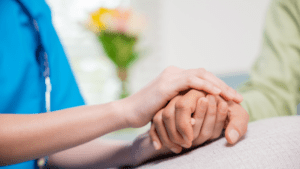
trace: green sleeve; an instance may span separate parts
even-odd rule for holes
[[[267,15],[263,39],[262,50],[259,57],[252,68],[249,81],[237,91],[244,95],[244,100],[241,104],[249,113],[251,121],[276,116],[296,115],[296,108],[300,101],[300,1],[296,0],[273,0]]]

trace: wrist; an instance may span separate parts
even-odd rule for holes
[[[112,108],[113,108],[116,115],[115,116],[119,118],[121,125],[122,123],[122,128],[127,128],[132,127],[132,118],[131,118],[134,111],[133,111],[134,109],[133,102],[128,99],[130,98],[125,98],[111,103]]]
[[[127,115],[131,113],[130,106],[130,104],[127,104],[125,101],[125,99],[121,99],[123,100],[120,100],[109,103],[110,109],[111,109],[114,115],[112,116],[116,118],[121,128],[119,129],[129,128],[130,126]]]
[[[120,104],[121,112],[125,125],[126,123],[126,128],[132,127],[130,128],[142,127],[138,124],[141,123],[142,119],[140,119],[141,117],[139,113],[140,112],[138,109],[139,106],[135,106],[139,104],[140,100],[139,100],[134,96],[135,95],[131,96],[121,100],[119,100]]]
[[[171,151],[165,148],[161,148],[160,150],[156,150],[153,145],[150,137],[148,132],[137,137],[134,141],[130,147],[131,151],[131,161],[134,167],[142,164],[150,160],[159,156],[164,155],[171,153]]]

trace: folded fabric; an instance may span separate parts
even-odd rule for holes
[[[260,168],[269,169],[279,168],[300,169],[300,116],[289,116],[287,117],[279,117],[253,122],[249,124],[247,133],[242,140],[233,146],[229,145],[224,137],[202,147],[200,147],[190,152],[177,156],[152,162],[139,167],[140,168],[155,168],[172,169],[203,168],[207,169],[224,168],[240,168],[251,169]]]

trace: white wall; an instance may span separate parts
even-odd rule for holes
[[[145,36],[146,40],[153,51],[148,57],[147,61],[147,65],[138,65],[134,68],[132,84],[134,90],[139,89],[148,82],[164,68],[168,66],[173,65],[184,68],[195,68],[202,67],[216,74],[223,74],[237,72],[248,72],[255,59],[259,54],[266,11],[270,0],[173,0],[132,0],[132,6],[148,14],[150,25],[149,29]],[[138,79],[144,79],[140,82]]]
[[[148,28],[143,36],[141,43],[141,47],[145,52],[142,58],[132,67],[130,79],[132,92],[136,92],[158,75],[166,66],[173,65],[184,68],[192,68],[203,67],[216,74],[222,74],[230,72],[247,72],[258,55],[260,47],[266,10],[270,0],[131,0],[131,6],[135,9],[147,15],[148,21]],[[93,34],[84,29],[79,23],[83,21],[90,11],[102,5],[122,1],[118,0],[48,0],[53,12],[54,22],[55,25],[75,70],[80,86],[84,92],[85,97],[93,104],[112,100],[111,94],[115,92],[119,85],[112,85],[116,83],[113,67],[105,57],[100,45],[97,41]],[[93,66],[88,65],[93,63]]]
[[[258,55],[262,36],[264,19],[269,0],[184,0],[164,0],[162,14],[163,48],[166,58],[165,65],[174,65],[186,68],[190,68],[203,67],[210,71],[218,74],[226,72],[243,71],[248,71],[254,60]]]

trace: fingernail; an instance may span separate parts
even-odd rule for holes
[[[233,143],[237,142],[237,141],[239,137],[239,133],[235,130],[234,129],[230,131],[229,136],[231,140]]]
[[[213,89],[216,93],[220,94],[218,93],[221,93],[221,89],[217,88],[218,87],[213,87]]]
[[[195,125],[195,121],[196,122],[194,118],[191,118],[191,125]]]
[[[158,149],[160,148],[157,142],[155,141],[153,141],[153,145],[156,150],[160,150]]]
[[[171,148],[171,151],[175,153],[178,153],[179,150],[175,148]]]

